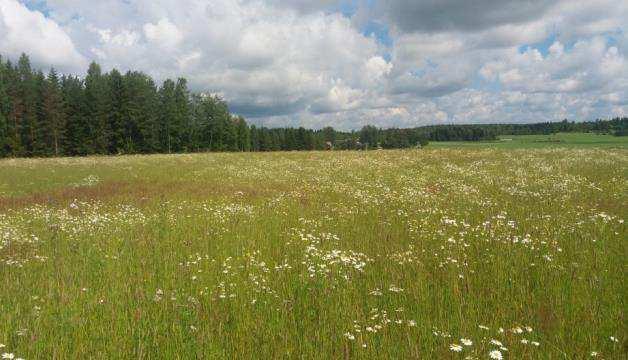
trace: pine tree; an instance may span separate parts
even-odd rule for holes
[[[67,120],[64,137],[63,147],[68,155],[86,155],[92,153],[94,148],[92,139],[91,126],[88,117],[88,113],[85,100],[85,92],[83,87],[83,83],[78,77],[63,77],[61,81],[61,89],[64,107],[64,114]]]
[[[126,130],[127,128],[125,118],[128,122],[129,117],[127,111],[128,96],[125,92],[122,76],[118,70],[114,69],[109,74],[107,78],[108,82],[107,91],[108,89],[107,100],[107,127],[110,132],[108,142],[108,153],[113,154],[125,152],[129,146],[125,146],[127,135]]]
[[[7,92],[9,103],[9,113],[7,121],[7,125],[8,141],[7,145],[8,149],[8,153],[12,156],[20,156],[24,155],[22,140],[21,136],[24,110],[24,102],[21,93],[21,81],[17,67],[12,66],[11,62],[7,62],[5,69],[6,77],[8,81]]]
[[[108,107],[108,90],[107,77],[102,74],[100,66],[96,63],[92,62],[89,67],[87,75],[85,79],[85,116],[87,120],[88,126],[86,130],[90,145],[86,150],[89,153],[108,154],[110,148],[111,130],[109,126],[109,118],[107,113]]]
[[[8,126],[10,107],[10,103],[7,90],[8,82],[8,72],[0,55],[0,157],[5,157],[10,154],[9,139],[9,124]]]
[[[32,125],[32,132],[33,136],[32,141],[32,154],[39,157],[50,156],[53,152],[51,144],[52,144],[50,130],[47,123],[46,118],[44,100],[46,89],[46,78],[43,72],[39,70],[34,74],[35,108],[36,115],[34,123]]]
[[[18,96],[21,100],[21,114],[16,116],[21,118],[19,124],[21,143],[22,144],[19,155],[33,156],[34,152],[34,146],[37,141],[36,135],[38,122],[37,113],[37,90],[36,79],[32,71],[29,58],[26,54],[22,54],[18,62],[19,88],[19,92]]]
[[[203,143],[203,132],[207,124],[207,117],[205,116],[204,105],[204,94],[192,94],[190,101],[190,119],[188,135],[188,142],[192,151],[201,151],[201,149],[205,150]]]
[[[43,128],[45,132],[44,137],[46,140],[46,148],[50,150],[48,153],[57,156],[63,154],[63,146],[65,133],[66,119],[63,101],[59,79],[57,74],[53,67],[49,73],[46,82],[43,96],[44,118]]]
[[[255,125],[251,125],[250,130],[250,137],[251,141],[250,142],[250,147],[251,151],[260,151],[260,135],[259,131]]]
[[[251,147],[251,133],[249,128],[244,118],[240,116],[235,118],[237,136],[238,150],[241,151],[250,151]]]
[[[176,116],[175,89],[175,83],[169,79],[164,82],[159,90],[159,99],[160,103],[159,110],[159,118],[160,140],[161,148],[168,153],[171,153],[173,149],[173,120]]]
[[[124,112],[125,136],[125,146],[126,152],[135,152],[148,153],[160,151],[159,144],[159,132],[157,118],[157,106],[158,102],[157,97],[157,93],[154,82],[145,74],[138,72],[128,72],[124,78],[124,86],[126,99]]]
[[[172,149],[176,152],[186,151],[190,148],[187,140],[189,137],[188,133],[190,112],[189,105],[189,92],[186,79],[179,78],[176,83],[174,95],[174,115],[171,128],[172,140]]]

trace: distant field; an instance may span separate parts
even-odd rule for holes
[[[506,149],[511,148],[534,148],[557,147],[594,147],[617,148],[628,148],[628,137],[618,137],[610,135],[601,135],[590,133],[559,133],[552,135],[520,135],[522,136],[507,135],[501,136],[499,141],[473,142],[430,142],[429,146],[438,147],[473,147],[485,147],[502,148]]]
[[[301,359],[580,359],[589,358],[620,359],[626,357],[626,273],[628,197],[628,150],[587,146],[625,144],[625,139],[572,134],[556,136],[579,146],[536,149],[451,149],[435,144],[411,151],[250,153],[0,160],[0,351],[28,359],[210,359],[214,358]],[[527,137],[518,137],[498,147],[548,147]]]

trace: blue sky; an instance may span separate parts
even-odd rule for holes
[[[82,75],[90,61],[97,61],[106,69],[140,69],[160,81],[173,77],[185,76],[195,91],[221,94],[233,110],[255,123],[280,126],[290,125],[317,128],[330,125],[344,129],[357,129],[364,125],[407,127],[427,124],[554,121],[559,119],[588,120],[602,117],[625,116],[628,111],[628,43],[624,26],[628,21],[628,2],[609,0],[528,0],[477,0],[472,2],[452,0],[322,0],[314,2],[307,0],[191,0],[183,2],[172,0],[28,0],[0,0],[0,55],[14,59],[22,52],[29,53],[35,66],[47,69],[53,66],[63,72]]]

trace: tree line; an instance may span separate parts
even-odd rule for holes
[[[159,85],[149,76],[139,71],[129,71],[123,74],[114,69],[105,74],[97,63],[91,63],[85,76],[59,75],[53,68],[47,74],[32,68],[29,57],[23,54],[15,64],[0,57],[0,157],[80,156],[98,154],[169,153],[215,151],[275,151],[337,149],[403,148],[426,145],[430,141],[468,141],[493,140],[499,135],[512,134],[517,135],[575,131],[582,132],[592,131],[621,134],[626,132],[627,118],[590,122],[569,122],[529,124],[465,125],[447,125],[429,126],[407,129],[382,129],[368,125],[358,131],[344,132],[328,127],[317,130],[298,128],[268,128],[249,125],[243,117],[231,114],[225,101],[217,96],[191,92],[184,78],[166,80]]]
[[[611,119],[598,119],[594,121],[586,121],[578,122],[565,120],[558,122],[547,122],[523,124],[481,124],[459,125],[435,125],[425,126],[413,129],[423,135],[430,141],[488,141],[497,140],[500,135],[549,135],[557,133],[564,133],[571,132],[609,134],[619,136],[624,136],[628,127],[628,117],[618,117]]]
[[[31,156],[68,156],[98,154],[178,152],[207,150],[220,151],[245,151],[250,149],[250,129],[243,118],[231,115],[225,102],[218,97],[190,93],[185,79],[166,80],[159,86],[146,74],[134,71],[122,74],[116,69],[104,74],[99,65],[92,62],[84,79],[70,75],[60,75],[53,69],[47,74],[32,69],[28,56],[22,55],[16,65],[0,59],[0,156],[26,157]]]
[[[268,128],[249,125],[243,117],[231,114],[225,101],[217,96],[190,92],[185,79],[166,80],[159,86],[149,75],[136,71],[129,71],[123,74],[114,69],[105,74],[97,63],[91,63],[85,76],[59,75],[53,68],[46,74],[33,68],[27,55],[23,54],[15,64],[0,57],[0,157],[78,156],[100,154],[167,153],[215,151],[271,151],[310,150],[334,148],[349,149],[369,148],[364,139],[369,127],[363,132],[339,132],[330,127],[319,130],[301,128]],[[370,138],[371,147],[379,145],[389,148],[408,147],[427,142],[413,131],[396,129],[378,130],[377,142]]]

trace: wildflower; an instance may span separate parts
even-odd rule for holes
[[[540,344],[539,342],[533,341],[532,340],[531,344],[538,347]]]
[[[473,344],[472,340],[468,339],[462,338],[460,340],[463,345],[467,346],[471,346]]]
[[[500,341],[493,339],[491,339],[490,343],[497,346],[503,346],[503,345]]]
[[[489,358],[491,359],[498,360],[502,360],[503,358],[502,353],[498,350],[493,350],[489,352]]]
[[[457,344],[451,344],[449,348],[450,348],[451,351],[456,352],[461,352],[463,348],[461,348],[463,347]]]
[[[416,321],[414,320],[409,320],[408,323],[409,326],[412,327],[416,326]]]
[[[591,357],[596,357],[600,354],[596,351],[593,351],[590,353]]]
[[[355,336],[352,334],[348,332],[343,335],[350,340],[355,340]]]
[[[610,336],[610,340],[617,343],[618,342],[619,342],[617,338],[613,336]]]
[[[478,325],[479,328],[485,330],[489,330],[489,327],[487,327],[483,325]]]
[[[14,359],[15,355],[12,353],[3,353],[2,355],[2,359]]]

